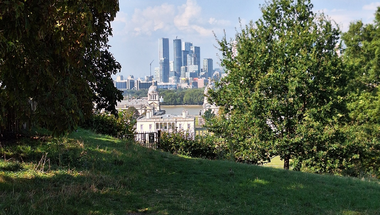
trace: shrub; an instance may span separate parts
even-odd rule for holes
[[[220,150],[218,150],[217,146],[214,142],[214,137],[209,135],[207,136],[194,136],[190,134],[183,132],[175,132],[171,133],[163,132],[161,136],[160,145],[160,149],[174,154],[179,154],[194,157],[212,159],[220,158]]]
[[[108,135],[119,138],[133,138],[134,132],[135,131],[134,126],[136,122],[135,116],[131,112],[125,111],[119,111],[117,116],[111,114],[105,113],[97,113],[93,115],[90,119],[85,122],[82,126],[87,129],[90,129],[97,133],[102,134]]]

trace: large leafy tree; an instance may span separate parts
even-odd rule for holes
[[[380,82],[380,8],[378,8],[375,14],[375,18],[374,23],[364,25],[362,21],[351,22],[349,30],[343,34],[342,38],[344,42],[345,46],[343,57],[345,64],[349,67],[350,75],[348,103],[349,115],[349,123],[344,127],[344,131],[351,134],[349,141],[356,149],[355,158],[356,164],[353,166],[361,171],[376,173],[380,172],[380,93],[377,88]]]
[[[309,0],[274,0],[262,7],[262,18],[245,26],[233,39],[229,40],[225,37],[218,41],[223,56],[221,64],[229,74],[216,85],[216,90],[211,90],[209,96],[210,101],[221,107],[220,116],[213,119],[208,126],[214,133],[226,138],[236,159],[255,163],[269,160],[273,156],[279,155],[284,161],[284,168],[289,169],[289,159],[305,160],[321,152],[331,144],[339,144],[342,140],[337,128],[340,117],[344,115],[344,104],[342,100],[346,81],[344,68],[341,59],[336,52],[336,48],[339,44],[339,30],[335,23],[322,14],[315,14],[312,10],[313,6]]]
[[[77,1],[57,0],[50,1],[34,0],[22,1],[16,0],[0,1],[0,130],[14,132],[25,122],[37,123],[51,130],[56,134],[60,134],[75,127],[79,122],[92,114],[93,102],[97,103],[99,108],[103,108],[115,112],[115,103],[122,98],[121,92],[114,88],[112,83],[111,74],[115,74],[120,69],[120,65],[108,51],[108,37],[113,32],[110,23],[115,17],[118,7],[118,0],[90,0]]]

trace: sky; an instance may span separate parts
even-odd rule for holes
[[[150,74],[154,75],[154,68],[158,66],[158,38],[169,38],[170,61],[173,61],[173,39],[177,38],[185,42],[192,42],[194,46],[199,46],[201,51],[201,65],[204,58],[212,58],[214,62],[214,69],[219,67],[220,58],[216,39],[222,39],[225,34],[227,39],[233,38],[240,28],[251,21],[255,22],[263,16],[259,8],[265,4],[265,0],[119,0],[120,9],[111,25],[113,29],[113,36],[109,38],[110,50],[122,67],[121,71],[118,75],[128,76],[132,75],[136,78],[145,76]],[[368,0],[313,0],[313,11],[318,13],[322,12],[336,22],[344,33],[348,30],[350,22],[361,20],[365,23],[372,23],[374,19],[374,14],[378,6],[380,6],[380,1]]]

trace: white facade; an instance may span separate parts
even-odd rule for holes
[[[148,103],[145,109],[145,114],[137,119],[136,128],[136,133],[145,133],[156,132],[159,130],[167,132],[172,132],[176,131],[185,132],[190,134],[194,134],[195,130],[195,117],[188,115],[188,111],[184,110],[181,115],[177,116],[169,114],[165,114],[165,111],[160,109],[160,100],[163,100],[159,96],[157,89],[157,86],[152,85],[149,89],[148,94],[148,100],[147,98]]]
[[[138,119],[136,125],[136,132],[139,133],[157,132],[159,130],[169,132],[180,131],[192,134],[194,134],[195,130],[195,118],[191,116],[187,115],[187,111],[183,111],[186,112],[181,115],[183,116],[175,116],[170,114],[156,115],[148,115]]]

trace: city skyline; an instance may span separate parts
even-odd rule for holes
[[[227,39],[234,37],[236,31],[240,31],[239,17],[243,26],[251,21],[257,21],[261,16],[260,5],[265,4],[264,0],[251,1],[239,0],[232,1],[232,0],[221,1],[211,0],[205,1],[187,0],[169,0],[165,1],[149,0],[142,1],[132,0],[124,0],[119,2],[120,8],[115,20],[111,23],[114,36],[109,38],[111,47],[110,49],[117,61],[119,61],[122,67],[120,75],[126,76],[131,75],[138,77],[143,77],[150,74],[150,67],[154,76],[154,68],[159,67],[159,60],[157,57],[157,40],[160,38],[168,38],[171,44],[174,39],[179,38],[184,42],[190,41],[195,45],[201,47],[201,58],[199,59],[202,63],[204,58],[209,58],[213,59],[213,68],[218,68],[220,60],[218,58],[217,42],[215,36],[220,40],[224,35],[225,29]],[[322,11],[334,20],[340,25],[343,31],[347,31],[350,22],[354,21],[361,20],[365,23],[369,23],[373,22],[375,9],[380,5],[379,1],[362,0],[358,1],[352,0],[336,0],[334,1],[322,0],[311,1],[314,5],[313,11],[317,12]],[[172,44],[168,46],[170,51],[169,61],[174,61],[173,56],[173,47]],[[182,58],[182,62],[186,59]]]

